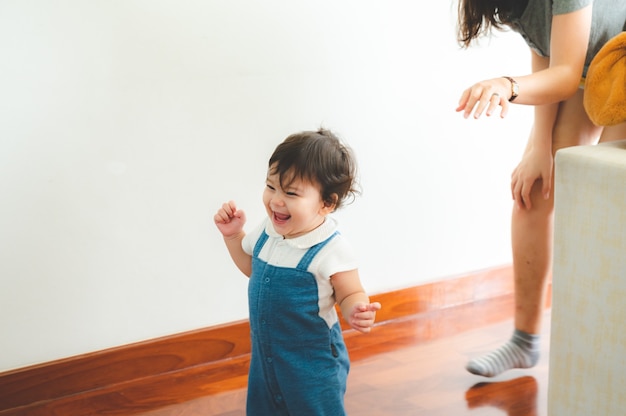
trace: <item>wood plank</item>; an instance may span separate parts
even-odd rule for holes
[[[108,386],[162,374],[167,374],[206,363],[213,363],[247,354],[250,350],[249,326],[247,321],[238,322],[156,339],[82,355],[0,374],[0,411],[36,402],[52,400],[62,397],[104,388]]]
[[[187,371],[187,376],[194,377],[195,370],[205,378],[208,386],[216,380],[224,380],[224,374],[234,374],[236,379],[247,372],[247,356],[250,351],[249,328],[247,321],[240,321],[100,351],[12,371],[0,374],[0,415],[9,414],[2,411],[27,407],[34,409],[34,405],[54,401],[60,406],[63,398],[82,394],[86,397],[104,397],[112,403],[116,403],[114,392],[137,381],[143,382],[151,377],[156,382],[162,379],[177,380],[176,374]],[[478,308],[481,302],[509,295],[513,292],[511,266],[503,266],[423,285],[370,296],[372,300],[381,302],[383,306],[377,317],[378,327],[395,321],[401,329],[405,325],[415,325],[414,319],[421,319],[419,326],[424,329],[419,338],[430,339],[457,331],[461,327],[472,328],[479,324],[476,320],[477,314],[470,314],[458,321],[459,326],[451,329],[437,324],[445,315],[436,316],[446,310],[469,305]],[[359,340],[368,348],[375,344],[385,344],[384,340],[377,338],[375,330],[371,337]],[[346,341],[350,346],[351,331],[345,331]],[[352,346],[351,353],[358,357],[358,347]]]

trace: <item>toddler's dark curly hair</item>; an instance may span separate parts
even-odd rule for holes
[[[359,192],[356,182],[356,163],[351,149],[329,130],[321,128],[316,131],[306,131],[290,135],[275,149],[269,161],[270,174],[278,174],[281,188],[285,189],[295,179],[307,181],[319,187],[322,199],[327,206],[332,206],[336,209],[340,208],[348,198],[353,199]]]

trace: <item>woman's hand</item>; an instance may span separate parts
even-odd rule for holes
[[[486,109],[486,116],[491,116],[496,110],[499,105],[501,108],[500,117],[503,118],[507,115],[509,106],[509,97],[511,93],[510,81],[505,78],[496,78],[479,82],[464,91],[456,109],[457,112],[463,111],[464,118],[468,118],[473,113],[474,118],[478,119]]]
[[[551,191],[551,186],[553,163],[553,158],[550,149],[538,149],[530,147],[524,154],[520,162],[511,175],[511,187],[512,197],[519,208],[532,209],[532,203],[531,193],[536,181],[541,180],[542,184],[541,192],[544,199],[548,199]]]

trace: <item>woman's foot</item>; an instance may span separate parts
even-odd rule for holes
[[[529,334],[516,329],[511,339],[505,344],[498,349],[486,355],[470,360],[466,366],[466,370],[473,374],[488,377],[493,377],[498,375],[505,371],[516,368],[529,368],[534,366],[539,360],[539,335]]]

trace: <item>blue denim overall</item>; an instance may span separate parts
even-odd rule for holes
[[[252,345],[252,355],[249,373],[247,404],[247,416],[345,416],[344,399],[349,363],[349,359],[338,321],[331,329],[319,315],[317,283],[313,274],[307,271],[312,259],[337,233],[307,250],[295,269],[270,265],[258,257],[261,249],[269,237],[264,231],[253,249],[252,274],[249,281],[248,295]]]

